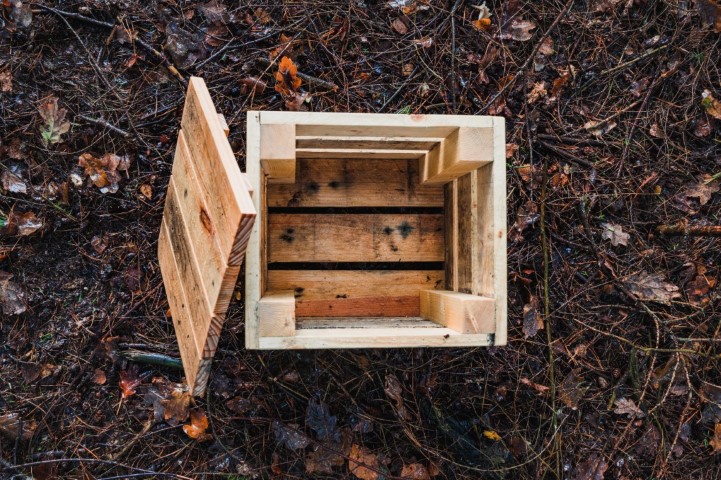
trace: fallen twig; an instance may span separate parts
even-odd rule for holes
[[[681,223],[673,225],[659,225],[655,230],[660,234],[668,236],[700,236],[721,237],[721,226],[692,226]]]
[[[117,133],[126,138],[131,136],[130,133],[122,129],[111,124],[102,118],[93,118],[82,114],[78,114],[77,116],[82,119],[91,123],[97,124]]]

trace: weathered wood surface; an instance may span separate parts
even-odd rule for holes
[[[298,159],[296,183],[291,185],[279,184],[268,185],[268,207],[341,207],[430,206],[443,207],[442,186],[421,186],[419,180],[419,162],[415,160],[376,160],[354,159],[342,160]]]
[[[295,291],[296,317],[416,317],[420,315],[419,291],[429,289],[443,289],[443,271],[358,271],[336,270],[270,270],[268,276],[268,291],[291,290]]]
[[[260,336],[291,336],[295,335],[296,327],[296,317],[294,291],[291,290],[266,292],[260,300],[258,306],[259,332]]]
[[[495,329],[495,301],[491,298],[450,291],[443,291],[425,290],[420,292],[420,308],[421,316],[463,334],[494,333]]]
[[[268,177],[269,181],[273,183],[294,183],[295,179],[296,165],[295,126],[288,124],[269,124],[260,126],[260,154],[261,164],[264,172]]]
[[[310,136],[298,136],[296,139],[296,148],[319,149],[351,149],[368,150],[387,149],[400,150],[404,149],[411,150],[429,150],[441,142],[444,138],[387,137],[389,136],[375,137],[368,137],[320,136],[316,137]]]
[[[268,262],[405,262],[444,261],[443,215],[422,214],[269,214],[268,219]]]
[[[188,383],[195,395],[203,395],[210,365],[243,258],[255,216],[255,211],[246,182],[239,170],[226,136],[224,123],[216,112],[204,83],[200,78],[191,78],[189,85],[176,150],[172,174],[167,193],[158,249],[159,261]]]

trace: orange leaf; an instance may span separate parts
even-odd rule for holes
[[[486,31],[490,29],[491,25],[491,19],[489,18],[480,18],[476,20],[471,22],[473,27],[477,30],[480,31]]]
[[[713,454],[717,454],[717,453],[721,452],[721,423],[715,423],[714,434],[712,438],[709,442],[709,444],[713,449]]]
[[[120,380],[119,385],[121,389],[121,393],[123,398],[127,398],[131,396],[135,393],[135,388],[140,385],[141,381],[137,374],[137,368],[131,365],[128,370],[124,370],[120,372]]]
[[[190,417],[191,423],[183,426],[183,431],[190,437],[202,441],[209,439],[211,437],[209,434],[205,433],[209,424],[208,419],[204,412],[200,409],[194,409],[190,411]]]
[[[298,72],[297,67],[289,57],[284,56],[279,63],[279,68],[275,75],[276,82],[275,90],[283,95],[290,95],[298,90],[302,82],[300,78],[296,77]]]
[[[380,465],[379,458],[365,447],[360,446],[353,444],[351,450],[349,457],[349,462],[348,466],[351,473],[356,477],[362,480],[378,480],[379,476],[378,472]]]

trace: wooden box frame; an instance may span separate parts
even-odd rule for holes
[[[247,246],[245,269],[246,347],[252,349],[368,348],[395,347],[450,347],[504,345],[507,337],[506,254],[505,123],[501,117],[480,116],[360,114],[250,111],[247,120],[247,177],[254,192],[252,198],[257,215]],[[382,317],[296,318],[296,293],[292,290],[268,291],[268,190],[279,184],[296,184],[299,162],[310,162],[314,159],[402,159],[417,163],[416,181],[418,186],[443,186],[437,190],[443,197],[445,258],[441,290],[419,289],[420,316],[405,318]],[[383,205],[383,193],[369,203]]]

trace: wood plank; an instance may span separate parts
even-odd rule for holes
[[[466,128],[462,127],[448,136],[441,144],[438,150],[433,150],[422,159],[423,164],[422,169],[423,175],[421,180],[425,184],[439,184],[448,182],[493,161],[493,128]]]
[[[444,139],[430,137],[426,138],[402,137],[393,137],[383,136],[379,137],[327,136],[300,136],[296,137],[296,148],[347,149],[386,149],[401,150],[405,149],[416,150],[429,150],[440,143]]]
[[[167,227],[164,220],[161,223],[160,233],[158,241],[158,259],[168,301],[171,313],[172,320],[179,345],[179,350],[188,385],[195,385],[198,369],[202,359],[202,346],[198,345],[194,327],[190,304],[187,300],[176,262]]]
[[[268,291],[293,290],[296,295],[296,317],[416,317],[420,315],[419,290],[443,288],[443,271],[356,271],[334,270],[270,270],[268,274]]]
[[[266,124],[260,126],[260,157],[263,170],[271,182],[276,183],[294,183],[296,174],[295,124]]]
[[[270,214],[268,218],[268,254],[270,262],[387,262],[392,261],[415,262],[444,260],[443,215],[428,214]]]
[[[218,116],[219,122],[224,133],[226,137],[228,137],[230,132],[229,127],[225,118],[222,114],[218,113]]]
[[[215,228],[222,253],[229,252],[230,264],[240,265],[244,253],[248,223],[255,215],[255,210],[249,193],[245,187],[235,158],[223,130],[209,94],[202,79],[195,77],[190,78],[181,124],[186,137],[193,140],[187,143],[193,159],[202,194],[205,198],[208,206],[208,217]]]
[[[440,327],[436,328],[379,327],[372,328],[301,329],[296,331],[296,335],[292,337],[265,337],[260,339],[259,349],[340,349],[363,348],[394,348],[417,347],[473,347],[494,345],[494,334],[460,334],[452,329]]]
[[[294,290],[286,290],[280,291],[267,292],[260,300],[258,304],[259,336],[290,336],[295,335],[296,328],[295,305]]]
[[[296,330],[319,329],[327,329],[331,328],[338,329],[351,328],[355,329],[374,328],[395,328],[399,327],[408,328],[438,328],[438,323],[419,317],[363,317],[359,318],[355,317],[300,317],[296,319]]]
[[[350,148],[346,149],[320,148],[296,148],[296,157],[299,159],[303,158],[320,159],[389,159],[410,159],[417,160],[425,156],[426,150],[383,149],[354,149]]]
[[[256,220],[252,228],[246,251],[245,282],[245,346],[249,349],[259,349],[259,340],[258,303],[266,286],[266,273],[265,244],[264,232],[266,219],[265,196],[265,179],[261,169],[260,158],[260,117],[259,112],[248,112],[247,121],[246,166],[248,179],[251,183],[254,193],[252,200],[257,213]]]
[[[457,189],[454,181],[444,185],[444,233],[445,239],[444,246],[445,252],[444,275],[446,290],[458,291],[458,274],[457,270],[458,242],[458,231],[457,206],[458,202]]]
[[[487,255],[493,258],[493,265],[485,264],[481,266],[481,279],[478,283],[478,294],[483,295],[491,290],[496,301],[496,320],[495,341],[497,345],[505,345],[507,341],[507,221],[506,193],[505,119],[501,117],[494,117],[494,135],[493,139],[494,159],[492,164],[478,170],[478,195],[488,195],[490,200],[479,201],[479,221],[481,229],[481,240],[480,253],[482,257]],[[492,218],[494,222],[486,222],[487,218]]]
[[[240,266],[227,266],[229,252],[222,252],[217,233],[218,226],[213,223],[208,213],[210,207],[202,193],[204,189],[199,183],[183,129],[178,136],[172,176],[173,196],[169,187],[167,202],[177,202],[177,207],[181,211],[188,233],[187,239],[196,249],[202,246],[202,254],[197,257],[199,274],[202,278],[205,291],[212,312],[222,314],[227,311],[237,277],[240,271]],[[177,220],[169,217],[170,222]]]
[[[421,316],[458,332],[466,334],[485,333],[495,333],[495,301],[491,298],[456,292],[431,290],[421,290],[420,295],[420,308]]]
[[[442,186],[419,186],[418,161],[412,160],[362,160],[358,159],[340,160],[300,160],[298,162],[298,169],[296,183],[292,185],[268,185],[268,207],[307,206],[335,206],[339,207],[354,206],[443,206]]]
[[[329,127],[349,127],[356,131],[359,136],[378,136],[445,137],[459,127],[489,128],[494,126],[494,118],[501,118],[488,116],[401,114],[346,113],[326,112],[298,112],[276,111],[264,111],[260,113],[261,123],[285,124],[283,123],[299,125],[296,134],[300,136],[346,135],[342,133],[334,133],[325,129]],[[401,129],[401,134],[390,133],[387,127],[397,127]],[[380,133],[368,133],[372,127],[378,128]],[[306,133],[312,129],[306,127],[317,127],[317,133]],[[435,134],[427,133],[435,130],[442,133]],[[413,129],[423,135],[416,135]]]
[[[480,289],[473,283],[480,281],[482,274],[482,264],[484,260],[480,252],[481,243],[479,217],[479,198],[476,172],[472,172],[457,179],[454,183],[457,193],[454,215],[457,231],[457,240],[454,246],[456,253],[454,253],[454,267],[457,284],[453,290],[464,293],[480,294]]]

